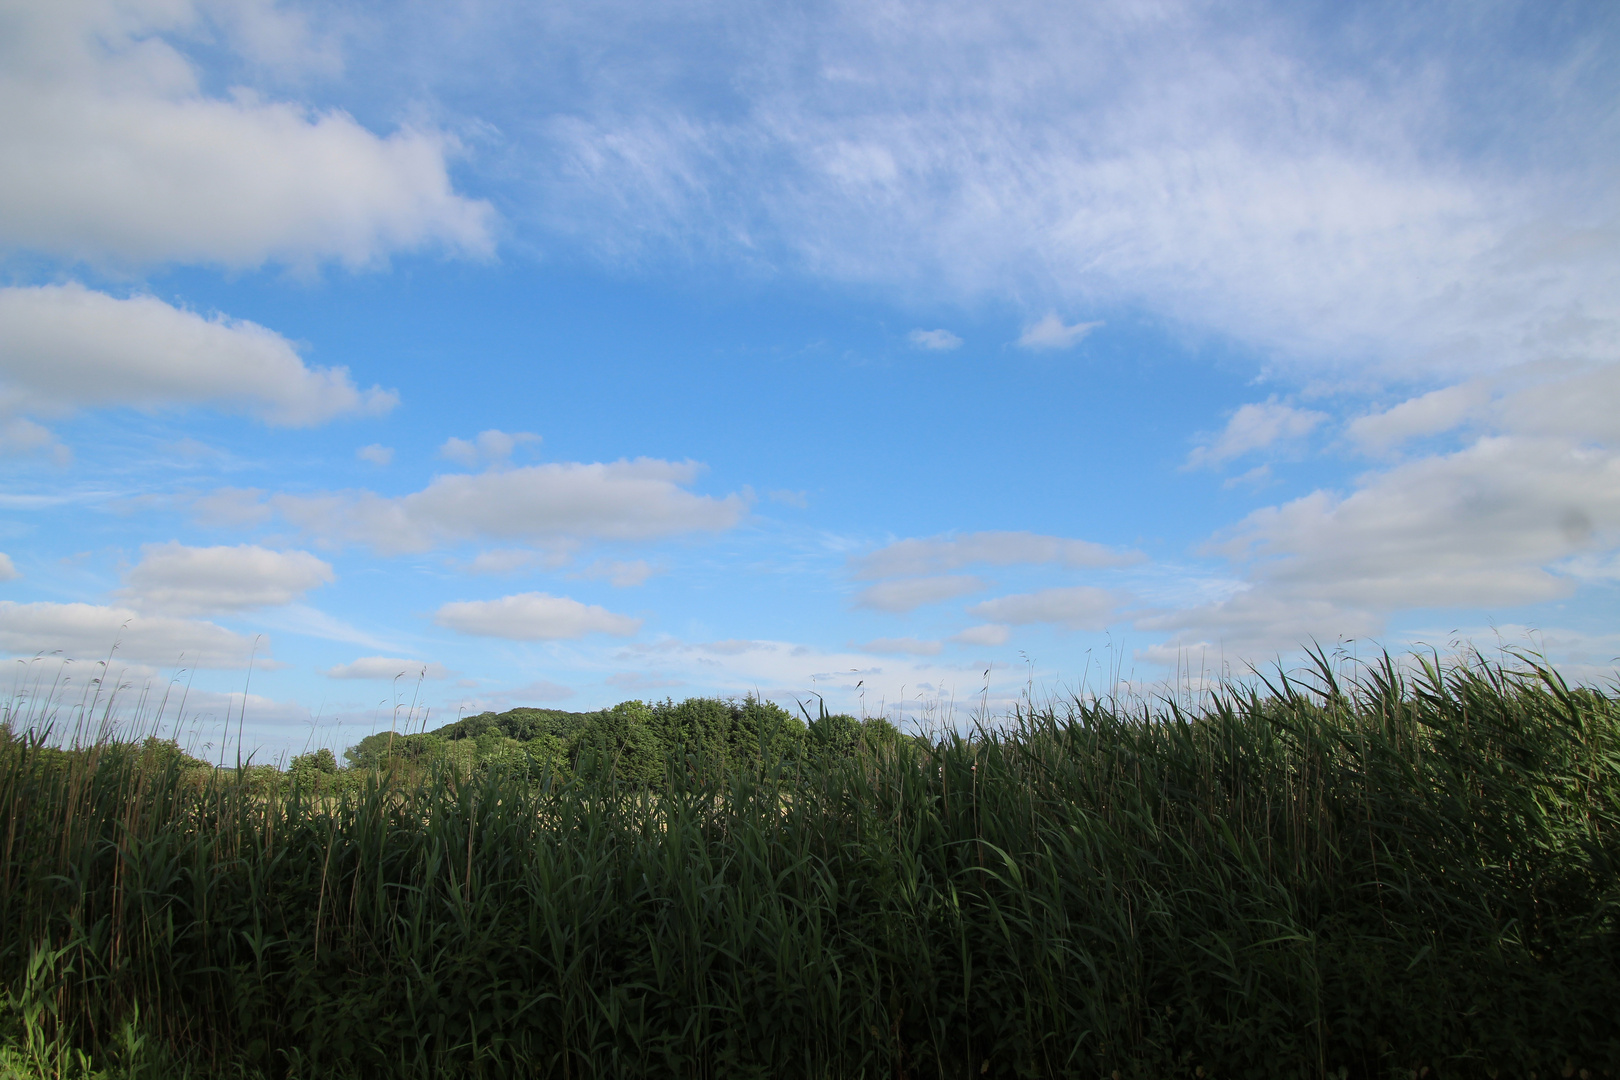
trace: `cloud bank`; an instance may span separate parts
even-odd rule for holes
[[[296,21],[259,5],[256,18],[208,25],[206,15],[220,8],[186,0],[88,0],[78,3],[14,4],[0,18],[0,143],[0,247],[75,260],[131,265],[178,261],[250,268],[271,260],[299,266],[332,259],[354,268],[374,263],[397,251],[432,245],[480,255],[492,250],[492,208],[454,192],[446,164],[455,142],[434,130],[408,127],[379,137],[342,112],[271,100],[243,88],[219,97],[204,90],[199,67],[179,48],[185,38],[215,35],[231,48],[285,61],[303,50]],[[279,50],[265,47],[280,34]]]

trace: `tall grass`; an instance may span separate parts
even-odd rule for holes
[[[1568,687],[1549,669],[1418,662],[1409,674],[1388,659],[1341,683],[1325,660],[1309,685],[1286,679],[1216,694],[1199,710],[1072,701],[957,734],[785,761],[765,747],[760,764],[718,773],[693,754],[671,754],[662,786],[618,780],[612,752],[582,761],[567,780],[510,771],[372,770],[359,786],[263,785],[246,772],[193,769],[155,743],[60,750],[15,724],[0,730],[0,968],[15,1044],[64,1074],[87,1059],[227,1076],[756,1076],[1397,1077],[1611,1075],[1620,1071],[1620,705],[1612,695]]]

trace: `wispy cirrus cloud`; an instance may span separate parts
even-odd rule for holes
[[[1437,9],[1346,8],[1321,21],[1266,3],[1238,13],[1175,0],[1144,13],[1140,6],[900,2],[763,24],[737,23],[733,4],[673,9],[639,30],[611,9],[587,22],[583,38],[637,43],[621,53],[556,38],[540,46],[595,73],[594,89],[548,120],[537,197],[549,226],[615,260],[697,250],[796,265],[815,275],[928,295],[1011,300],[1040,320],[1029,344],[1072,344],[1071,327],[1049,313],[1058,307],[1133,308],[1258,347],[1290,371],[1376,370],[1380,378],[1440,377],[1515,364],[1548,348],[1585,357],[1614,345],[1620,313],[1611,183],[1614,78],[1599,62],[1620,32],[1596,13],[1562,22],[1526,43],[1512,4],[1460,26]],[[541,27],[508,19],[500,30],[525,50],[485,37],[486,57],[518,77]],[[704,34],[713,47],[692,54],[676,44]],[[1485,123],[1496,136],[1487,142],[1468,136]]]

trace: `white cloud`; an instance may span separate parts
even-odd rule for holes
[[[610,584],[616,587],[632,587],[641,585],[659,571],[644,560],[621,561],[602,559],[597,559],[578,572],[577,577],[592,580],[608,580]]]
[[[915,347],[935,351],[947,351],[956,349],[963,344],[963,338],[945,329],[926,330],[922,329],[914,329],[908,333],[908,339]]]
[[[415,660],[374,656],[359,658],[347,664],[339,664],[323,670],[323,674],[335,679],[375,679],[390,680],[402,675],[408,680],[422,679],[433,680],[445,680],[451,673],[443,664]]]
[[[307,604],[295,603],[282,606],[256,609],[253,619],[255,625],[321,639],[355,645],[382,653],[400,651],[397,645]]]
[[[1450,453],[1430,455],[1363,476],[1348,493],[1319,490],[1286,503],[1258,510],[1211,541],[1205,553],[1224,556],[1245,575],[1230,594],[1186,607],[1143,614],[1134,625],[1170,636],[1141,655],[1162,662],[1189,648],[1214,649],[1245,660],[1294,649],[1309,642],[1377,636],[1396,612],[1428,608],[1489,611],[1570,597],[1584,581],[1608,580],[1620,545],[1620,452],[1581,438],[1581,402],[1569,399],[1563,411],[1574,419],[1572,436],[1487,434]],[[1479,411],[1478,421],[1534,427],[1559,412],[1555,389],[1574,400],[1591,392],[1591,383],[1573,378],[1566,384],[1534,383],[1535,407],[1520,407],[1514,393]],[[1594,412],[1586,418],[1598,434],[1605,419]]]
[[[1348,496],[1319,491],[1280,506],[1254,512],[1210,546],[1235,561],[1254,562],[1257,580],[1306,595],[1385,610],[1415,607],[1486,607],[1526,603],[1568,595],[1573,583],[1549,569],[1558,561],[1620,541],[1620,456],[1557,439],[1522,436],[1488,436],[1455,453],[1424,458],[1364,477]]]
[[[1026,327],[1018,340],[1019,345],[1029,349],[1040,350],[1065,349],[1078,343],[1103,324],[1099,322],[1083,322],[1067,326],[1055,313],[1049,313],[1040,320]]]
[[[1009,595],[974,605],[967,609],[970,615],[995,622],[1019,625],[1035,623],[1055,623],[1074,629],[1103,630],[1111,623],[1119,598],[1107,590],[1085,586],[1044,588],[1034,593]]]
[[[795,642],[761,640],[690,643],[671,638],[628,644],[612,657],[619,672],[633,666],[656,666],[664,677],[681,679],[693,692],[740,696],[755,693],[795,709],[794,700],[806,702],[812,716],[817,708],[812,694],[825,695],[828,710],[893,714],[897,712],[932,723],[953,723],[963,717],[952,712],[952,701],[965,702],[971,694],[974,707],[985,684],[984,665],[976,656],[960,663],[943,660],[933,653],[889,652],[880,658],[860,649],[830,650]],[[1017,699],[1017,687],[996,685],[990,689],[989,704],[994,710]]]
[[[1606,363],[1574,365],[1546,364],[1530,369],[1497,400],[1492,420],[1504,430],[1515,433],[1567,438],[1582,443],[1615,446],[1620,440],[1620,362],[1611,356]]]
[[[1090,542],[1024,532],[990,531],[953,536],[901,540],[862,556],[852,557],[849,565],[857,578],[867,580],[953,570],[977,563],[1000,566],[1054,564],[1073,568],[1121,566],[1140,561],[1143,556],[1133,552],[1122,552]]]
[[[0,416],[0,456],[20,456],[35,453],[47,453],[60,465],[68,465],[72,459],[71,452],[59,442],[54,434],[44,427],[25,418]],[[4,408],[5,387],[0,383],[0,408]]]
[[[353,267],[374,263],[391,252],[433,244],[480,254],[491,250],[491,207],[455,194],[445,160],[456,144],[441,133],[407,128],[380,138],[345,113],[268,100],[243,87],[222,98],[203,91],[197,67],[174,43],[189,32],[206,36],[203,10],[258,14],[215,21],[224,43],[262,59],[302,52],[295,23],[261,5],[205,5],[184,0],[81,2],[10,5],[0,59],[0,222],[0,247],[110,263],[207,262],[245,268],[273,260],[302,265],[333,258]]]
[[[125,575],[125,588],[118,594],[142,610],[184,616],[218,614],[295,603],[307,591],[335,580],[331,565],[303,551],[274,551],[253,545],[221,546],[200,548],[173,543],[149,544],[142,547],[142,560]]]
[[[515,707],[529,707],[541,704],[560,702],[576,696],[574,688],[543,679],[539,679],[526,684],[508,689],[488,692],[467,698],[460,703],[462,715],[472,715],[485,711],[503,711]]]
[[[63,413],[84,407],[128,407],[150,409],[204,404],[243,411],[274,425],[309,426],[346,414],[386,412],[398,401],[394,394],[375,387],[361,392],[343,368],[308,368],[285,338],[254,323],[220,317],[209,319],[145,295],[121,300],[78,284],[0,288],[0,410]]]
[[[360,543],[386,554],[420,552],[463,541],[493,539],[552,545],[573,539],[652,540],[697,531],[719,532],[733,527],[747,512],[747,500],[738,493],[720,498],[693,494],[682,487],[695,481],[701,465],[641,458],[610,463],[550,463],[471,475],[457,474],[438,477],[424,490],[400,497],[387,497],[363,490],[311,495],[277,495],[269,502],[285,519],[326,543]]]
[[[1235,411],[1219,437],[1210,445],[1196,447],[1188,456],[1187,468],[1211,467],[1253,451],[1266,448],[1279,441],[1302,438],[1328,418],[1325,413],[1300,409],[1272,399],[1266,402],[1246,404]]]
[[[723,249],[763,263],[796,262],[818,274],[927,296],[990,297],[1055,308],[1126,306],[1262,348],[1288,368],[1372,368],[1398,379],[1499,368],[1542,353],[1588,356],[1612,347],[1620,330],[1620,264],[1612,198],[1616,121],[1603,57],[1614,52],[1615,28],[1598,16],[1535,19],[1537,49],[1522,50],[1525,9],[1508,4],[1460,24],[1439,8],[1342,10],[1327,24],[1266,4],[1235,11],[1191,2],[985,5],[947,1],[839,7],[812,21],[770,22],[739,32],[736,4],[681,9],[647,32],[609,10],[588,21],[584,39],[546,40],[547,24],[513,38],[502,71],[520,80],[536,49],[594,72],[590,94],[557,111],[535,156],[546,182],[536,199],[551,224],[615,260],[635,261],[651,251]],[[712,26],[711,47],[694,54],[680,43]],[[617,54],[600,43],[633,35],[639,46]],[[738,90],[735,99],[705,92],[716,80]]]
[[[487,466],[500,466],[506,464],[518,445],[539,444],[541,437],[532,433],[507,433],[494,428],[480,433],[474,440],[465,440],[455,437],[448,438],[439,450],[440,456],[469,468],[477,467],[481,463]]]
[[[16,569],[12,560],[7,554],[0,552],[0,583],[19,579],[21,575]]]
[[[808,509],[808,497],[806,492],[784,489],[779,489],[767,492],[767,497],[772,501],[798,509]]]
[[[465,571],[476,574],[510,574],[536,567],[552,569],[565,564],[572,555],[572,544],[556,544],[544,551],[518,548],[495,549],[481,552],[466,564]]]
[[[1346,426],[1347,435],[1364,451],[1378,454],[1387,453],[1409,439],[1441,434],[1456,428],[1481,411],[1491,400],[1491,386],[1482,379],[1443,388],[1405,401],[1383,412],[1355,418]]]
[[[1620,397],[1620,363],[1611,358],[1598,362],[1570,363],[1551,361],[1529,364],[1445,387],[1405,400],[1386,410],[1356,418],[1347,425],[1347,434],[1365,452],[1385,455],[1409,440],[1444,434],[1466,425],[1500,432],[1570,438],[1579,442],[1612,445],[1620,441],[1620,411],[1612,406]]]
[[[985,624],[967,628],[950,637],[952,641],[961,644],[973,646],[992,647],[1004,645],[1010,639],[1010,630],[1007,626],[996,624]]]
[[[856,606],[897,613],[905,613],[921,606],[980,591],[988,587],[987,583],[978,577],[969,575],[949,575],[879,582],[863,590],[855,599]]]
[[[1317,642],[1330,647],[1342,638],[1369,639],[1379,635],[1386,622],[1381,612],[1312,595],[1309,590],[1290,590],[1261,584],[1224,599],[1179,610],[1143,616],[1134,622],[1136,629],[1168,633],[1167,639],[1137,651],[1137,656],[1152,663],[1186,667],[1190,664],[1222,671],[1249,664],[1259,664]]]
[[[269,642],[234,633],[210,622],[144,614],[128,608],[91,605],[86,603],[17,603],[0,600],[0,649],[17,656],[60,651],[65,655],[87,661],[107,657],[110,652],[120,659],[159,666],[205,668],[243,668],[252,660],[257,667],[277,666],[270,656]]]
[[[438,609],[434,619],[439,625],[473,635],[522,640],[557,640],[580,638],[595,632],[628,637],[639,631],[642,620],[610,612],[601,607],[543,593],[530,592],[488,601],[466,601],[447,603]]]
[[[909,637],[897,637],[895,638],[878,638],[857,647],[863,652],[884,655],[920,655],[927,656],[938,655],[942,650],[942,645],[939,641],[925,640]]]
[[[640,692],[678,687],[687,685],[683,680],[670,678],[654,674],[634,672],[620,672],[612,675],[603,680],[608,685],[623,691]]]
[[[191,514],[198,523],[212,528],[240,528],[262,524],[272,516],[273,510],[263,502],[264,492],[260,489],[222,488],[191,501]]]
[[[357,449],[356,454],[357,459],[382,467],[386,467],[391,464],[395,452],[393,448],[384,446],[380,444],[371,444]]]

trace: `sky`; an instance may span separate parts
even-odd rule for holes
[[[0,640],[8,708],[57,699],[63,724],[91,709],[158,727],[200,751],[276,756],[515,705],[590,710],[625,700],[747,695],[938,725],[1052,694],[1197,687],[1327,653],[1534,649],[1583,682],[1612,679],[1620,647],[1620,7],[1592,3],[792,2],[275,2],[267,0],[0,0]]]

